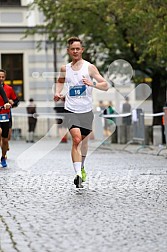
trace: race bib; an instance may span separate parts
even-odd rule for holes
[[[8,122],[9,121],[9,117],[8,114],[0,114],[0,122]]]
[[[69,94],[71,97],[75,97],[84,96],[86,95],[86,85],[77,85],[79,86],[74,86],[70,87]]]

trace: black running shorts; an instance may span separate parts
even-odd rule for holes
[[[92,126],[94,115],[92,111],[91,111],[84,113],[74,113],[67,110],[66,109],[64,114],[65,118],[63,122],[63,123],[69,130],[73,128],[79,128],[81,130],[81,134],[82,136],[86,136],[89,135],[92,130]]]
[[[9,121],[7,122],[0,122],[0,127],[2,130],[2,134],[0,135],[4,138],[8,138],[9,128],[10,125],[8,124],[10,124]]]

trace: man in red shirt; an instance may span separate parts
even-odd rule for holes
[[[2,108],[4,105],[5,104],[3,99],[0,95],[0,128],[1,146],[2,154],[1,159],[1,163],[2,167],[6,167],[7,165],[5,156],[8,149],[8,138],[11,121],[11,117],[10,108]],[[11,105],[11,107],[16,106],[17,106],[19,102],[17,97],[12,87],[5,84],[4,83],[4,82],[6,78],[6,71],[2,69],[0,69],[0,84],[2,85],[7,97],[9,102]]]

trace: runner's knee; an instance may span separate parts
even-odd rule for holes
[[[74,136],[76,137],[73,137],[73,142],[75,145],[79,145],[81,143],[82,139],[82,138],[78,136]]]

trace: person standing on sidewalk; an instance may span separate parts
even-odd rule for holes
[[[130,126],[132,123],[132,116],[131,114],[132,110],[131,106],[129,102],[129,97],[126,96],[125,99],[125,101],[122,106],[122,113],[126,113],[124,114],[128,113],[131,115],[124,117],[123,116],[122,122],[124,126],[124,130],[123,128],[124,132],[125,142],[131,141],[130,140],[131,137],[130,136],[131,129]]]
[[[125,99],[125,103],[124,101],[122,108],[122,113],[131,113],[131,108],[132,110],[130,103],[129,104],[129,99],[126,95]],[[123,117],[123,124],[126,125],[131,125],[131,115],[130,115],[126,117]]]
[[[72,147],[71,154],[74,170],[76,174],[74,182],[77,188],[83,188],[82,184],[86,179],[86,173],[84,167],[84,163],[86,156],[88,148],[88,137],[92,130],[92,125],[94,116],[92,110],[92,94],[93,88],[106,91],[109,89],[109,85],[99,72],[96,66],[85,60],[82,57],[84,50],[81,40],[77,37],[70,37],[67,42],[68,44],[67,51],[72,60],[72,62],[62,66],[60,70],[60,75],[57,80],[54,98],[55,102],[65,99],[65,120],[72,138]],[[65,83],[67,90],[65,97],[62,93],[63,88]],[[92,81],[95,80],[96,82]]]
[[[111,136],[112,128],[113,124],[117,123],[116,122],[115,118],[107,118],[109,119],[105,119],[105,135],[107,136]],[[116,114],[115,108],[114,107],[112,101],[109,101],[107,108],[104,110],[103,114],[106,115]]]
[[[9,103],[10,103],[10,108],[8,108],[7,110],[6,107],[4,104],[4,101],[1,96],[0,99],[0,107],[5,106],[0,111],[0,138],[2,154],[1,159],[1,163],[2,167],[6,167],[7,165],[5,155],[6,157],[6,153],[9,148],[9,132],[11,120],[11,111],[10,109],[11,107],[16,106],[17,106],[19,102],[15,93],[12,87],[8,85],[4,84],[4,82],[6,78],[6,71],[2,69],[0,69],[0,84],[2,85]]]
[[[34,102],[34,100],[35,99],[31,98],[29,99],[29,103],[26,109],[27,109],[28,117],[28,133],[26,142],[28,143],[29,142],[34,143],[34,134],[36,126],[37,120],[38,119],[33,116],[36,112],[36,106]]]

